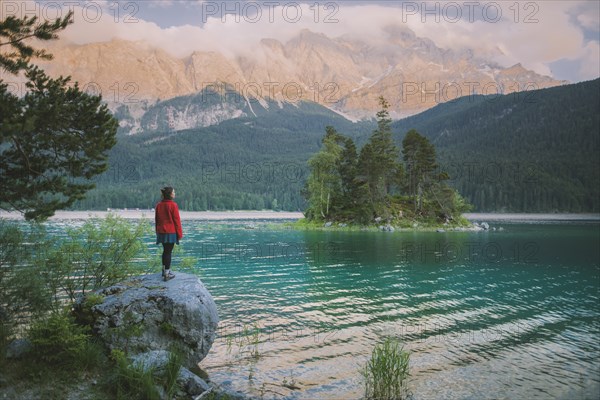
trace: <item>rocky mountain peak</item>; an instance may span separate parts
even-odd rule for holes
[[[55,43],[50,50],[56,56],[53,61],[42,65],[51,75],[70,75],[82,85],[92,84],[100,88],[105,99],[113,109],[123,105],[132,108],[129,99],[150,103],[198,93],[215,82],[228,83],[245,97],[252,97],[262,100],[271,99],[288,102],[313,101],[355,118],[372,117],[378,109],[378,97],[382,95],[389,99],[394,117],[412,115],[441,103],[465,95],[484,92],[483,88],[496,85],[506,92],[521,90],[526,82],[537,88],[556,86],[565,83],[526,69],[520,63],[505,69],[471,49],[456,51],[441,48],[429,39],[420,37],[407,27],[396,24],[383,28],[386,36],[378,45],[348,36],[334,38],[305,29],[285,43],[273,38],[264,38],[252,56],[228,57],[219,52],[196,51],[181,60],[144,42],[133,42],[117,39],[107,42],[78,45],[61,42]]]

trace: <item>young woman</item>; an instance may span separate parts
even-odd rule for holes
[[[177,203],[174,202],[175,195],[175,191],[173,187],[165,187],[161,189],[162,199],[155,207],[155,225],[157,237],[157,244],[162,243],[163,247],[162,260],[162,275],[164,280],[167,281],[174,278],[176,276],[170,271],[172,252],[175,244],[179,244],[179,240],[183,237],[181,222]]]

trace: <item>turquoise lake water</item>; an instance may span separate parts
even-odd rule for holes
[[[414,399],[600,399],[600,226],[597,222],[523,223],[497,222],[490,226],[504,229],[486,232],[308,232],[272,228],[261,222],[235,221],[184,221],[185,237],[181,244],[185,254],[199,259],[192,272],[198,274],[215,299],[221,320],[219,335],[206,359],[199,364],[217,383],[258,398],[321,399],[361,398],[364,386],[359,371],[375,344],[390,336],[397,337],[411,354],[409,387]],[[175,257],[173,269],[177,271],[181,253]],[[298,389],[292,390],[283,385],[293,382]],[[256,344],[248,344],[253,332]]]

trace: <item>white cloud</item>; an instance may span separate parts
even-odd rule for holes
[[[155,7],[164,8],[172,6],[174,4],[174,0],[151,0],[153,1],[149,1],[150,5],[150,7]]]
[[[594,15],[594,13],[589,13],[591,14],[581,14],[577,16],[577,18],[580,24],[584,27],[593,31],[598,32],[599,28],[599,18],[598,14]]]
[[[435,11],[435,3],[440,4],[438,11],[425,15],[425,22],[421,15],[406,7],[391,7],[379,5],[361,5],[343,4],[338,8],[324,9],[322,2],[318,11],[309,4],[302,4],[300,9],[279,7],[273,8],[264,2],[253,2],[260,5],[260,16],[256,15],[257,8],[239,3],[238,8],[246,13],[240,16],[226,14],[223,21],[217,10],[207,19],[206,12],[215,10],[206,7],[218,6],[224,2],[206,2],[202,7],[190,7],[174,1],[170,7],[179,7],[187,13],[197,13],[198,25],[185,25],[162,28],[155,23],[140,19],[135,23],[125,23],[123,13],[116,19],[110,1],[95,1],[103,6],[103,13],[97,22],[92,10],[76,9],[76,21],[61,37],[79,43],[106,41],[116,38],[138,41],[143,40],[178,57],[183,57],[195,51],[219,51],[230,57],[241,55],[255,55],[257,45],[262,38],[275,38],[284,43],[293,37],[302,29],[323,33],[331,37],[349,35],[376,46],[382,44],[386,35],[384,29],[391,24],[409,27],[419,36],[429,38],[440,47],[458,50],[469,48],[481,56],[492,57],[506,67],[521,62],[526,67],[546,75],[550,74],[549,64],[562,58],[581,62],[581,79],[597,76],[598,64],[598,39],[587,41],[582,28],[598,31],[598,12],[598,2],[580,1],[516,2],[492,2],[501,5],[502,18],[496,22],[492,21],[497,14],[495,8],[487,8],[487,15],[481,7],[470,10],[471,14],[462,9],[463,19],[455,21],[456,9],[444,8],[447,3],[429,2],[426,6]],[[420,8],[424,2],[413,2]],[[171,0],[165,0],[163,5],[168,6]],[[203,19],[207,20],[204,26],[199,22]]]
[[[573,13],[577,20],[580,25],[585,28],[593,32],[598,33],[600,30],[600,2],[596,1],[588,1],[580,4],[579,7],[574,8]]]
[[[549,2],[527,3],[534,4],[539,8],[525,8],[523,3],[502,3],[502,19],[496,22],[489,18],[480,18],[471,23],[463,20],[453,23],[442,17],[439,23],[423,23],[419,20],[411,19],[408,24],[418,35],[428,37],[441,47],[454,49],[471,48],[483,54],[493,54],[494,48],[501,49],[504,54],[496,57],[497,61],[506,66],[520,62],[526,67],[544,74],[550,73],[547,63],[563,58],[573,58],[579,54],[584,45],[582,31],[570,22],[569,10],[578,5],[576,1],[564,2]],[[487,15],[495,17],[490,10]],[[515,4],[519,4],[518,13]]]
[[[580,71],[579,69],[579,74],[582,80],[589,80],[597,78],[600,76],[600,67],[599,63],[600,57],[600,46],[598,42],[589,42],[583,50],[582,56],[580,57],[582,61]]]

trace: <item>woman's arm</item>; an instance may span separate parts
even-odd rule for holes
[[[182,239],[183,237],[182,227],[181,222],[179,211],[177,203],[173,202],[172,213],[172,219],[174,223],[176,231],[177,237],[178,239]]]
[[[155,232],[158,233],[158,204],[156,204],[155,207]]]

